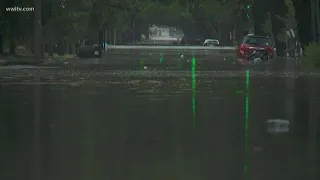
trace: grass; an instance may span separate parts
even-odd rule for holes
[[[35,63],[35,59],[33,55],[29,54],[21,53],[17,53],[16,55],[8,54],[10,53],[5,53],[1,55],[0,56],[0,65],[17,64],[33,64]],[[78,58],[74,55],[67,54],[62,56],[55,54],[52,56],[48,56],[48,54],[45,54],[43,59],[41,60],[41,64],[55,64],[70,60],[74,60]]]
[[[301,64],[301,70],[305,72],[319,72],[320,70],[320,45],[316,44],[311,44],[305,48],[305,55],[302,59]]]
[[[75,55],[67,54],[62,56],[55,54],[54,53],[52,57],[51,57],[47,55],[45,55],[44,61],[45,63],[56,62],[56,63],[63,62],[70,60],[73,60],[78,59]]]

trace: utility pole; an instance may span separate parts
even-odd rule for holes
[[[43,0],[34,0],[35,11],[34,12],[34,53],[35,61],[40,61],[42,57],[42,27],[41,20],[42,22],[41,15],[41,1]]]

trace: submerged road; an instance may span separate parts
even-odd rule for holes
[[[130,66],[117,69],[113,66],[108,67],[100,64],[86,65],[74,64],[70,63],[56,67],[18,66],[1,67],[0,72],[0,138],[0,179],[65,180],[75,179],[116,180],[171,180],[181,179],[185,180],[240,179],[281,180],[285,179],[300,180],[307,177],[311,180],[316,180],[320,178],[316,170],[319,166],[320,162],[316,157],[320,155],[319,142],[317,138],[320,101],[319,74],[309,74],[286,71],[271,71],[256,69],[246,70],[234,70],[229,67],[212,66],[210,71],[191,66],[170,71],[155,65],[153,69]],[[290,123],[289,130],[279,131],[274,125],[265,123],[270,119],[283,119]],[[271,128],[279,133],[269,134]]]

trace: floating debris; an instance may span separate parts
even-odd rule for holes
[[[290,128],[290,124],[289,120],[277,119],[270,119],[266,121],[267,132],[274,135],[284,133],[288,133]]]

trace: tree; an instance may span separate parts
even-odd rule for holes
[[[15,49],[17,41],[21,42],[25,40],[26,35],[30,33],[33,27],[28,24],[33,21],[32,20],[32,12],[16,12],[6,11],[6,7],[14,7],[18,5],[18,3],[20,8],[21,6],[28,7],[32,7],[32,1],[28,0],[24,1],[20,0],[5,0],[0,3],[0,7],[5,7],[5,8],[1,8],[0,13],[0,53],[2,53],[4,46],[4,40],[5,38],[9,40],[8,43],[10,48],[10,52],[15,55]]]
[[[241,18],[241,14],[244,10],[242,7],[252,1],[246,0],[205,0],[201,1],[187,0],[167,0],[163,1],[153,0],[112,0],[108,1],[100,0],[45,0],[42,5],[42,21],[44,42],[46,51],[52,56],[54,50],[62,54],[76,44],[85,39],[91,44],[102,43],[101,34],[107,30],[110,32],[116,32],[117,40],[122,43],[135,41],[139,41],[142,34],[148,37],[149,31],[149,24],[158,24],[172,26],[182,29],[186,36],[199,36],[205,38],[219,38],[221,43],[230,44],[230,32],[237,31],[236,35],[247,27],[238,24],[247,24],[247,17]],[[2,36],[10,40],[11,44],[15,44],[14,42],[31,47],[33,41],[31,36],[33,28],[33,13],[14,13],[10,14],[2,9],[0,13],[0,50]],[[262,32],[265,22],[264,20],[267,13],[271,14],[272,30],[274,34],[282,34],[288,23],[286,4],[288,0],[273,0],[269,1],[265,0],[256,1],[253,7],[253,17],[255,28],[258,33]],[[18,3],[27,6],[32,6],[32,0],[5,0],[0,2],[6,7],[13,6]],[[298,21],[299,36],[304,33],[303,21]],[[296,10],[298,5],[301,5],[304,1],[298,0],[292,0]],[[303,11],[296,11],[296,17],[300,17]],[[276,43],[281,49],[283,43],[277,40]],[[303,42],[308,42],[307,38],[302,37]],[[283,23],[284,18],[287,23]]]
[[[299,37],[302,44],[304,46],[308,45],[312,40],[311,29],[310,31],[311,23],[311,13],[305,13],[307,12],[311,12],[310,1],[308,0],[292,0],[295,12],[295,18],[297,22],[297,26],[298,32]]]

